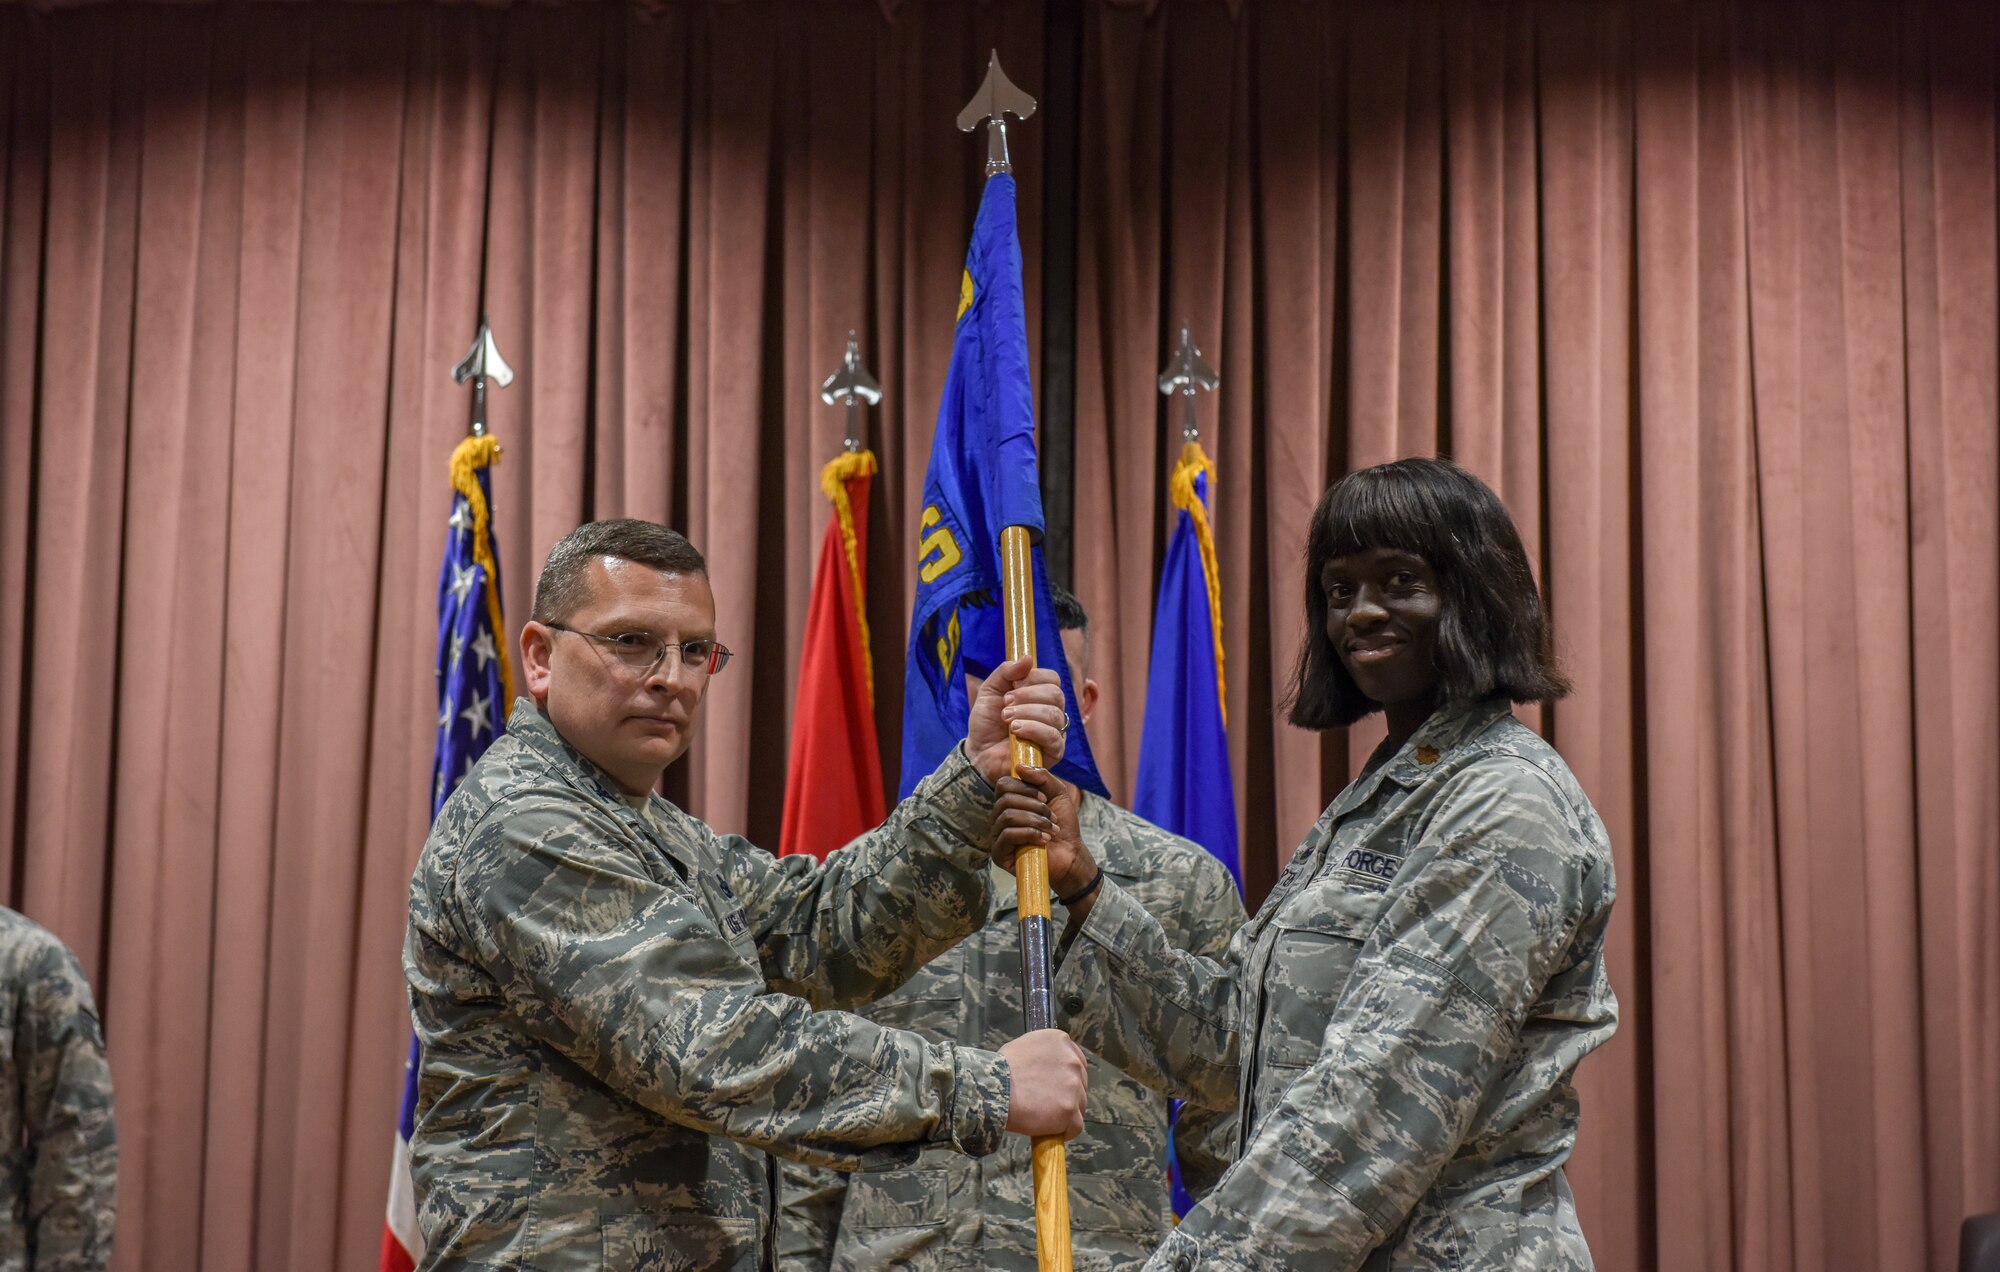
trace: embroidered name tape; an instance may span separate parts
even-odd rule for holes
[[[1383,881],[1393,880],[1403,863],[1403,857],[1356,848],[1345,853],[1338,862],[1337,869]]]
[[[726,903],[728,911],[724,918],[724,923],[730,936],[740,936],[748,931],[747,919],[737,897],[726,880],[718,876],[715,882]]]

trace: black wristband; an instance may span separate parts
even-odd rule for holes
[[[1086,899],[1099,889],[1103,881],[1104,871],[1101,863],[1090,882],[1077,892],[1067,897],[1057,896],[1056,900],[1067,908]]]

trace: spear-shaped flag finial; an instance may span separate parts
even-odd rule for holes
[[[862,447],[856,407],[861,404],[876,406],[882,398],[881,387],[868,371],[861,359],[856,331],[850,330],[841,366],[822,383],[821,400],[828,405],[844,404],[847,411],[843,447],[849,453],[858,452]]]
[[[971,100],[958,116],[957,124],[962,131],[971,132],[984,122],[991,125],[988,132],[989,150],[985,173],[988,177],[1011,170],[1011,160],[1007,145],[1005,116],[1010,113],[1022,121],[1032,116],[1037,106],[1036,100],[1010,81],[999,63],[997,50],[992,50],[985,77]]]
[[[469,436],[484,437],[487,431],[486,406],[486,392],[489,381],[504,389],[513,382],[514,373],[499,351],[483,314],[477,336],[467,355],[453,368],[453,380],[460,385],[472,382],[474,394]]]
[[[1180,331],[1179,342],[1158,380],[1159,391],[1164,395],[1179,395],[1182,403],[1182,430],[1184,443],[1199,440],[1199,431],[1195,408],[1195,397],[1198,392],[1213,391],[1219,384],[1218,374],[1202,359],[1201,352],[1192,340],[1190,325],[1184,321]]]

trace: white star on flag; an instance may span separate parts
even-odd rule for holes
[[[472,741],[479,737],[481,729],[491,730],[490,715],[490,699],[483,697],[475,688],[472,701],[459,715],[470,724]]]
[[[458,632],[454,631],[449,638],[448,651],[449,666],[455,670],[462,658],[465,644],[463,638]]]
[[[471,646],[478,659],[479,670],[483,672],[491,660],[497,656],[490,631],[482,629]]]
[[[454,577],[449,589],[462,601],[466,599],[476,579],[476,566],[468,566],[462,568],[454,567]]]
[[[456,530],[463,530],[469,528],[472,522],[469,513],[469,507],[464,499],[460,498],[454,502],[452,514],[447,525]]]

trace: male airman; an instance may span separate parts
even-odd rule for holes
[[[647,522],[621,520],[585,524],[551,550],[520,645],[528,697],[439,813],[413,880],[405,965],[422,1056],[412,1161],[428,1269],[767,1269],[775,1263],[776,1155],[842,1167],[907,1165],[933,1144],[980,1156],[1002,1147],[1007,1133],[1074,1135],[1081,1127],[1086,1062],[1058,1030],[1040,1031],[993,1051],[926,1039],[835,1010],[882,994],[985,922],[991,889],[993,783],[1009,769],[1009,732],[1059,754],[1067,722],[1054,673],[1008,663],[973,704],[966,741],[885,822],[821,866],[803,857],[774,858],[737,837],[719,834],[653,792],[664,770],[688,750],[709,681],[728,661],[702,556],[678,533]]]

